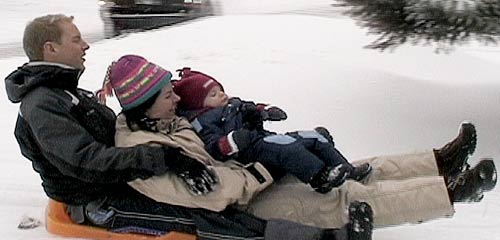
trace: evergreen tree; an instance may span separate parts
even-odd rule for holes
[[[393,48],[403,43],[410,42],[414,44],[422,43],[437,43],[438,49],[447,49],[453,45],[466,43],[473,39],[486,44],[496,44],[500,37],[500,0],[337,0],[340,6],[348,7],[345,13],[357,20],[358,24],[369,29],[369,33],[380,35],[377,39],[366,47],[376,49],[384,50],[388,48]]]

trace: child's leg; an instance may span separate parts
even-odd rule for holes
[[[253,147],[244,152],[245,158],[260,162],[267,168],[274,169],[279,169],[284,171],[289,174],[293,175],[306,184],[326,166],[324,162],[316,156],[310,152],[296,139],[289,136],[279,134],[265,137],[254,144]]]
[[[263,138],[255,143],[252,149],[247,150],[245,158],[253,158],[257,161],[261,162],[267,168],[274,169],[278,168],[290,174],[295,176],[303,182],[310,184],[312,188],[321,193],[329,192],[332,188],[337,187],[343,184],[349,172],[349,167],[343,163],[336,166],[325,165],[325,163],[314,154],[309,151],[301,142],[291,136],[283,135],[272,135]]]
[[[298,131],[286,133],[286,135],[290,136],[294,138],[307,149],[314,154],[320,158],[326,165],[335,166],[341,164],[345,164],[350,165],[346,158],[335,148],[333,140],[329,140],[319,133],[313,130],[308,131]]]
[[[349,167],[349,172],[348,179],[353,179],[357,181],[360,181],[364,179],[369,175],[373,168],[368,164],[366,164],[355,166],[352,165],[335,146],[333,139],[329,132],[324,128],[317,128],[313,131],[299,131],[287,133],[287,135],[291,136],[295,138],[306,148],[317,156],[324,161],[326,165],[335,166],[342,164]]]

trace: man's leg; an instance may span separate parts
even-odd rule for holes
[[[144,196],[132,190],[125,189],[121,192],[109,197],[99,205],[93,205],[91,204],[86,207],[86,219],[88,224],[96,226],[103,227],[115,232],[130,232],[154,235],[161,235],[171,231],[176,231],[195,234],[201,239],[214,239],[210,236],[218,236],[229,239],[246,238],[264,239],[264,233],[267,222],[244,213],[220,212],[219,213],[201,209],[191,209],[167,204],[159,203]]]
[[[279,240],[284,239],[299,240],[323,240],[325,230],[317,227],[312,227],[289,221],[281,220],[264,220],[239,210],[229,209],[219,212],[214,212],[202,209],[185,208],[156,202],[130,189],[124,189],[123,191],[98,204],[89,204],[86,208],[86,224],[105,228],[111,231],[155,235],[162,235],[171,231],[176,231],[194,234],[201,240],[218,239],[250,239]],[[362,239],[371,240],[371,234]]]

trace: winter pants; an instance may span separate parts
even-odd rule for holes
[[[306,184],[323,168],[327,165],[332,166],[336,166],[340,164],[346,164],[345,160],[335,148],[334,145],[316,131],[299,131],[297,132],[288,133],[285,135],[281,134],[271,135],[265,137],[255,142],[253,146],[248,149],[243,153],[242,158],[260,162],[269,170],[275,179],[279,179],[283,175],[279,173],[287,173],[293,175]]]
[[[353,164],[368,162],[373,166],[374,170],[364,183],[357,182],[349,180],[339,188],[333,189],[329,194],[321,194],[313,191],[306,185],[289,176],[282,179],[264,191],[251,202],[247,211],[265,219],[280,218],[298,222],[312,226],[333,228],[344,225],[347,221],[347,208],[350,202],[357,200],[368,202],[374,210],[374,225],[378,227],[408,223],[417,223],[428,220],[443,217],[452,216],[454,212],[443,177],[439,176],[435,158],[432,151],[421,153],[376,157],[355,162]]]
[[[284,220],[262,220],[247,213],[229,209],[219,212],[213,212],[202,209],[191,209],[157,202],[146,197],[130,188],[125,188],[118,193],[108,197],[104,200],[92,203],[84,207],[85,224],[102,227],[114,232],[138,233],[154,235],[161,235],[171,231],[175,231],[196,234],[198,239],[267,239],[271,240],[286,239],[319,239],[323,230],[316,227],[307,226]]]

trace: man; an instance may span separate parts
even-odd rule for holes
[[[178,231],[196,234],[201,239],[371,239],[372,213],[368,205],[358,202],[349,210],[353,219],[345,228],[324,230],[281,220],[266,221],[232,209],[216,212],[199,209],[191,209],[156,202],[131,189],[125,182],[139,178],[145,178],[171,171],[183,179],[192,192],[199,194],[209,193],[216,185],[216,177],[201,164],[171,148],[162,147],[139,146],[132,148],[113,148],[115,116],[111,110],[97,103],[93,93],[77,88],[78,80],[84,69],[85,53],[90,47],[83,39],[72,18],[64,15],[48,15],[35,19],[26,26],[23,39],[23,47],[30,61],[6,77],[6,87],[9,99],[14,103],[21,102],[15,133],[23,155],[32,161],[34,170],[40,174],[45,192],[52,199],[66,203],[72,219],[77,223],[103,227],[113,231],[142,233],[160,235],[170,231]],[[352,225],[361,226],[365,231],[356,233]]]

